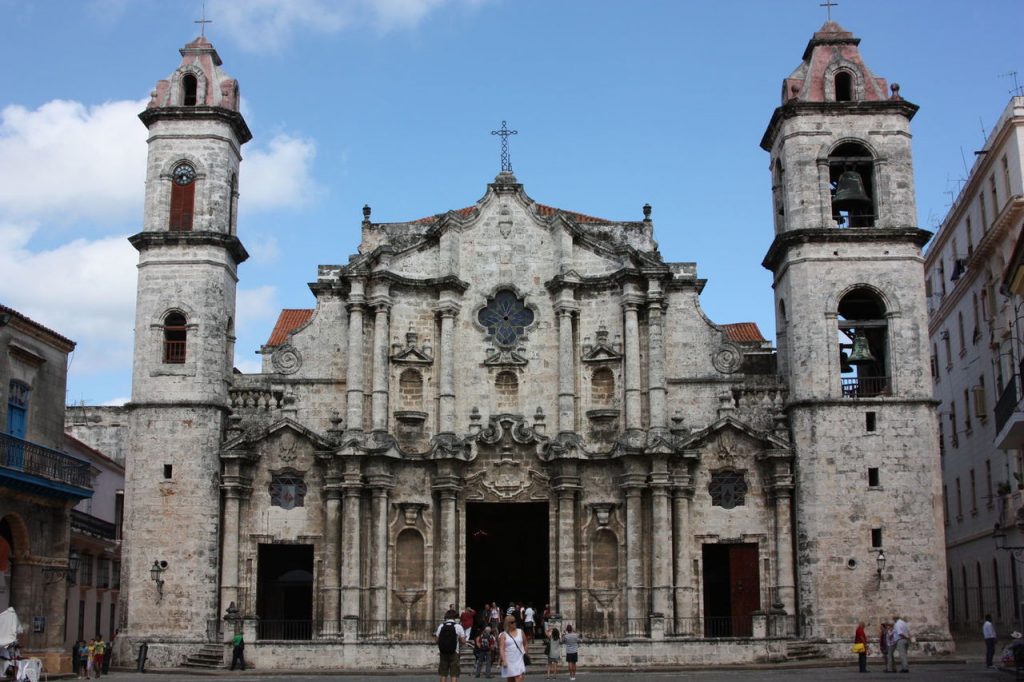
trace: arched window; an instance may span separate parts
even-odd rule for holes
[[[615,382],[613,373],[611,369],[605,367],[596,369],[593,373],[591,380],[591,392],[592,402],[595,407],[603,407],[612,406],[615,393]]]
[[[196,106],[197,102],[197,80],[193,74],[185,74],[182,79],[182,84],[183,98],[182,102],[184,106]]]
[[[495,379],[495,393],[498,412],[518,412],[518,377],[513,371],[503,371],[498,373]]]
[[[841,361],[841,380],[843,397],[862,398],[891,394],[891,384],[887,362],[888,350],[888,340],[886,310],[878,295],[866,288],[857,288],[845,295],[838,305],[838,321]]]
[[[409,410],[418,411],[422,409],[423,391],[423,380],[419,371],[410,368],[403,371],[399,377],[399,398],[402,410]]]
[[[838,71],[835,75],[834,83],[835,89],[835,101],[842,102],[852,101],[853,97],[853,81],[852,74],[846,71]]]
[[[169,227],[170,231],[191,231],[193,227],[193,221],[195,197],[196,172],[193,166],[187,162],[182,162],[176,166],[172,173],[172,181],[170,203],[170,216]]]
[[[163,328],[163,363],[168,364],[183,364],[186,358],[187,324],[185,316],[179,312],[172,312],[165,317]]]
[[[999,569],[997,559],[993,558],[992,564],[993,578],[993,591],[997,616],[1002,617],[1002,597],[1000,588]]]
[[[983,614],[985,613],[984,592],[983,585],[982,570],[980,562],[976,562],[977,597],[978,613]]]
[[[851,142],[839,145],[828,157],[830,172],[830,190],[832,201],[832,217],[839,227],[874,227],[876,216],[876,205],[873,186],[873,175],[874,165],[872,155],[863,145]]]

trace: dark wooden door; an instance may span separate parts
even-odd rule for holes
[[[730,612],[733,636],[748,637],[752,635],[752,613],[760,608],[760,595],[758,553],[757,544],[736,544],[729,546],[730,602]]]

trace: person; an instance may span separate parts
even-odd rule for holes
[[[566,626],[566,631],[562,639],[565,650],[565,656],[569,674],[570,681],[576,680],[576,673],[578,658],[579,634],[573,630],[573,626],[570,624]]]
[[[72,671],[75,677],[80,679],[81,677],[79,670],[80,668],[80,659],[78,651],[80,646],[81,646],[83,641],[79,640],[71,647],[72,665]]]
[[[545,679],[557,679],[558,673],[558,667],[561,660],[562,644],[558,628],[553,628],[545,632],[548,641],[547,646],[547,674]]]
[[[481,630],[474,640],[475,652],[474,650],[476,660],[474,670],[474,677],[479,678],[481,674],[481,668],[483,668],[487,679],[491,678],[491,670],[493,657],[492,653],[495,646],[495,640],[492,629],[489,625]]]
[[[90,680],[93,676],[95,649],[95,639],[90,639],[86,646],[86,657],[87,661],[86,670],[86,678]]]
[[[993,659],[994,658],[997,636],[990,614],[986,614],[982,630],[983,638],[985,643],[986,653],[985,662],[986,668],[990,669],[994,668]]]
[[[528,642],[522,630],[517,627],[515,615],[507,615],[504,622],[505,628],[498,639],[498,648],[500,657],[502,678],[510,679],[516,682],[522,682],[526,671],[524,654],[528,647]]]
[[[105,642],[100,635],[97,635],[95,642],[93,669],[96,678],[101,677],[103,665],[105,659],[106,647]]]
[[[466,643],[466,633],[458,619],[460,614],[453,608],[449,608],[444,617],[444,621],[440,624],[435,633],[439,651],[439,661],[438,672],[440,682],[452,681],[457,682],[460,674],[459,646]]]
[[[500,607],[497,602],[491,602],[490,609],[489,624],[492,629],[492,633],[497,633],[500,627],[501,617]]]
[[[460,623],[464,631],[468,633],[472,630],[475,621],[476,611],[467,604],[460,616]]]
[[[88,679],[89,653],[88,644],[85,640],[81,640],[78,648],[79,666],[79,673],[80,679]]]
[[[865,630],[865,623],[861,620],[856,628],[854,646],[861,645],[859,651],[857,651],[858,657],[858,667],[860,673],[867,673],[867,666],[868,641]]]
[[[535,619],[535,610],[533,610],[532,602],[527,604],[524,610],[523,626],[527,637],[533,639],[534,635]]]
[[[237,662],[241,671],[245,671],[244,650],[244,639],[242,633],[236,633],[231,640],[232,652],[232,660],[230,670],[234,670]]]
[[[880,623],[879,638],[879,648],[882,655],[885,667],[885,672],[893,672],[894,667],[892,663],[891,647],[889,646],[890,626],[887,622]]]
[[[909,673],[908,656],[908,648],[910,643],[911,637],[908,625],[899,615],[894,617],[893,631],[896,647],[896,651],[899,656],[901,668],[900,673]]]
[[[109,674],[109,670],[113,654],[113,636],[110,640],[104,640],[104,653],[102,669],[102,673],[105,675]]]

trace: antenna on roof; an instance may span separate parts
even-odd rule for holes
[[[1015,69],[999,75],[1002,78],[1012,78],[1014,85],[1013,89],[1009,91],[1012,96],[1024,96],[1024,86],[1020,85],[1017,78],[1018,73]]]
[[[983,137],[983,148],[985,142],[987,139],[988,135],[987,131],[985,127],[983,118],[979,115],[979,123]]]
[[[962,146],[960,148],[960,152],[965,173],[965,175],[969,176],[970,172],[967,164],[965,155]]]

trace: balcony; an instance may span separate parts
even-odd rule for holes
[[[880,377],[845,377],[841,378],[842,395],[846,398],[870,398],[891,395],[888,376]]]
[[[1024,447],[1024,406],[1022,400],[1020,381],[1019,376],[1013,376],[1004,389],[994,409],[996,437],[994,443],[997,448],[1004,449],[1011,449]]]
[[[0,485],[37,494],[68,499],[83,499],[93,495],[90,485],[90,465],[65,453],[0,432]]]
[[[71,531],[75,533],[103,540],[113,541],[117,541],[116,528],[115,524],[98,518],[86,513],[73,509],[71,512]]]

